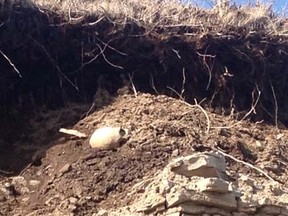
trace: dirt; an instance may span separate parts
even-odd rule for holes
[[[14,146],[22,157],[10,159],[19,166],[13,170],[23,170],[20,174],[8,177],[2,169],[0,180],[0,215],[57,215],[56,209],[64,210],[72,215],[91,215],[101,209],[109,209],[124,206],[131,203],[133,196],[128,196],[131,187],[145,178],[147,178],[163,167],[173,158],[194,152],[215,150],[219,149],[232,156],[255,166],[266,172],[275,180],[288,187],[287,179],[288,173],[287,165],[288,161],[287,144],[288,132],[284,129],[278,129],[274,126],[258,122],[254,123],[244,120],[237,120],[231,115],[221,115],[211,112],[209,108],[202,110],[200,106],[190,105],[180,100],[161,95],[139,94],[124,94],[110,98],[110,104],[102,107],[95,103],[96,110],[88,113],[90,106],[76,105],[60,110],[46,113],[44,118],[37,122],[32,118],[29,122],[31,129],[23,133],[29,136],[29,144],[24,147],[19,142]],[[129,130],[129,140],[116,150],[102,151],[92,149],[88,143],[88,139],[82,139],[58,133],[60,127],[72,128],[90,135],[97,128],[104,126],[120,126]],[[260,173],[243,164],[226,157],[230,177],[239,172],[259,178],[267,178]],[[23,160],[25,153],[29,159]],[[6,163],[1,156],[1,164]],[[69,118],[74,115],[74,119]]]

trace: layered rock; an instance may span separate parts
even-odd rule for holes
[[[263,215],[270,216],[275,215],[283,216],[288,215],[288,193],[283,189],[279,183],[272,182],[269,180],[256,181],[250,177],[239,174],[239,178],[232,181],[230,177],[226,173],[226,167],[225,158],[220,154],[212,152],[210,153],[196,153],[192,155],[178,158],[169,163],[164,170],[158,173],[154,178],[139,184],[133,188],[136,190],[130,194],[136,197],[140,194],[136,191],[144,191],[135,203],[128,207],[112,211],[106,211],[104,210],[94,215],[149,215],[186,216],[190,215],[213,216],[238,216]]]

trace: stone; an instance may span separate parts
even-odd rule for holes
[[[210,153],[202,154],[204,153],[199,154],[201,153],[183,157],[181,157],[173,161],[169,164],[171,171],[177,174],[189,177],[195,176],[206,177],[221,177],[225,176],[226,166],[225,159],[222,155],[214,153]]]
[[[262,148],[263,146],[261,142],[257,140],[255,142],[255,146],[258,148]]]
[[[260,214],[275,215],[279,215],[281,212],[282,207],[281,209],[281,207],[271,206],[265,206],[261,208],[259,212]]]
[[[66,173],[70,172],[72,169],[72,168],[71,164],[67,163],[59,170],[59,176],[61,176]]]
[[[176,206],[181,203],[188,202],[190,202],[201,205],[207,205],[213,207],[224,208],[222,209],[236,210],[237,208],[237,202],[233,193],[221,194],[214,193],[208,192],[202,192],[188,191],[182,188],[174,188],[174,190],[172,190],[172,188],[170,193],[166,194],[166,197],[167,207],[172,207]]]
[[[274,216],[272,215],[288,216],[288,194],[285,190],[282,185],[271,181],[265,178],[254,179],[250,176],[238,174],[238,179],[231,181],[227,178],[226,171],[225,158],[218,154],[209,152],[211,153],[196,153],[192,155],[178,158],[173,160],[164,169],[157,172],[153,176],[133,186],[129,194],[138,197],[136,201],[124,209],[111,210],[107,210],[107,215],[115,216],[122,215],[133,215],[141,216],[145,215],[174,216],[194,215],[203,216]]]
[[[179,155],[179,149],[175,149],[172,153],[172,155],[170,156],[175,157]]]
[[[170,213],[166,212],[165,215],[166,216],[182,216],[184,215],[179,212]]]
[[[277,141],[278,140],[282,139],[285,135],[283,134],[277,134],[276,137]]]
[[[247,194],[246,193],[246,197],[241,197],[238,202],[238,210],[239,212],[243,212],[249,214],[254,214],[257,210],[258,207],[260,207],[259,203],[255,201],[252,195],[247,196]]]
[[[68,209],[72,212],[76,210],[77,208],[77,206],[73,204],[69,204]]]
[[[201,192],[213,192],[224,193],[228,193],[229,183],[226,181],[222,179],[213,177],[214,178],[205,178],[198,182],[197,185],[197,186]]]
[[[23,202],[27,202],[31,199],[29,197],[25,197],[20,200]]]
[[[16,192],[21,194],[25,194],[30,192],[29,188],[27,186],[27,181],[24,177],[20,176],[15,176],[17,177],[13,177],[12,180],[11,186],[14,187],[14,188]]]
[[[142,201],[136,205],[136,211],[139,212],[149,213],[155,211],[157,208],[159,212],[160,210],[161,212],[161,207],[165,207],[165,203],[166,201],[164,197],[159,194],[154,193],[150,193],[149,196],[146,197],[144,201]]]
[[[41,182],[37,180],[30,180],[29,183],[30,186],[36,186],[40,184]]]
[[[27,186],[27,181],[24,177],[20,176],[15,176],[17,177],[13,177],[12,180],[12,184],[15,185]]]
[[[174,215],[179,215],[180,216],[181,214],[181,208],[179,207],[175,207],[171,208],[168,208],[166,212],[165,211],[165,215],[173,216]]]
[[[226,211],[222,209],[209,206],[207,206],[199,205],[187,202],[181,204],[177,207],[178,211],[179,211],[183,214],[197,215],[204,214],[209,214],[207,215],[215,214],[219,214],[222,216],[232,216],[232,214],[228,211]]]
[[[70,197],[69,200],[70,203],[72,204],[76,204],[78,200],[78,199],[74,197]]]

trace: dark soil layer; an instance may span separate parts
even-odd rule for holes
[[[286,97],[288,65],[288,45],[286,37],[272,34],[259,27],[257,32],[243,28],[221,28],[221,32],[212,29],[205,33],[201,32],[201,28],[194,28],[187,26],[158,26],[154,27],[142,25],[127,18],[126,23],[112,22],[108,15],[101,17],[91,14],[83,16],[78,22],[67,21],[62,11],[53,11],[37,7],[22,7],[17,5],[11,9],[4,8],[0,13],[1,24],[1,33],[0,38],[1,50],[11,62],[1,55],[0,62],[1,67],[0,88],[1,111],[2,115],[8,115],[16,109],[22,112],[30,112],[38,107],[57,108],[70,101],[79,102],[90,102],[99,87],[104,88],[112,94],[120,87],[128,84],[132,79],[137,90],[144,92],[162,93],[177,96],[171,89],[179,93],[183,92],[182,97],[191,102],[195,98],[199,101],[206,97],[206,105],[210,107],[223,107],[240,111],[250,110],[252,103],[257,99],[257,93],[261,93],[254,118],[258,120],[280,121],[287,126],[287,102]],[[12,67],[10,63],[14,64],[18,72]]]

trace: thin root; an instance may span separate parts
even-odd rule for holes
[[[229,158],[239,163],[241,163],[257,171],[262,174],[266,177],[273,182],[277,182],[265,172],[262,170],[256,167],[251,164],[244,161],[238,159],[230,155],[225,153],[219,149],[217,147],[217,151],[224,156]]]

